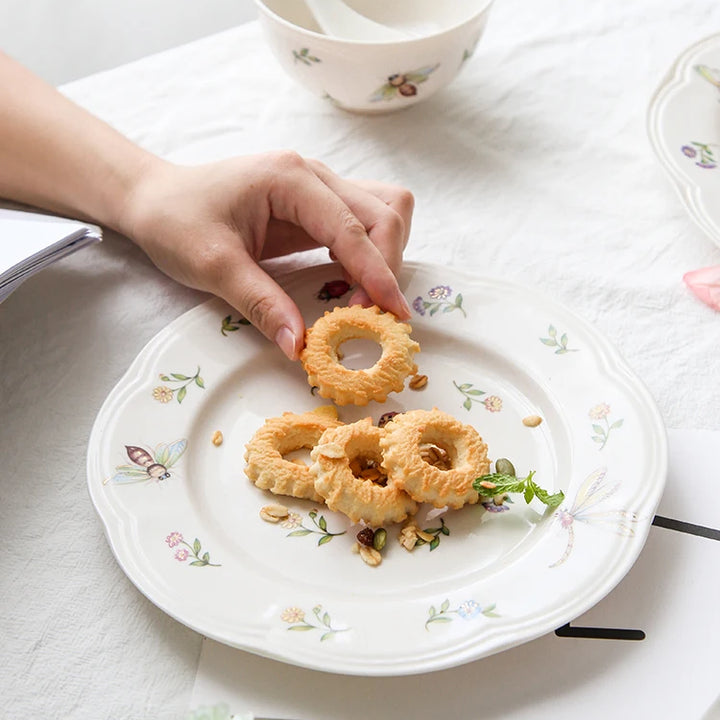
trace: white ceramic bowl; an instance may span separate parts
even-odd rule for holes
[[[401,3],[384,0],[345,0],[350,7],[375,21],[394,26],[404,26],[424,33],[398,42],[362,42],[337,39],[323,34],[303,0],[256,0],[261,23],[272,51],[284,69],[302,86],[344,109],[366,113],[388,112],[406,107],[429,97],[452,81],[473,52],[484,31],[492,0],[417,0]],[[410,7],[412,14],[403,11]]]

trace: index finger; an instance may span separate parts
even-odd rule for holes
[[[380,251],[370,239],[365,227],[343,200],[316,175],[302,159],[298,156],[272,186],[269,196],[272,215],[279,219],[293,222],[301,227],[319,243],[327,247],[348,272],[364,289],[373,302],[403,319],[410,318],[410,308],[400,290],[395,275]]]

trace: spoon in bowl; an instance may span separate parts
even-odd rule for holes
[[[412,36],[396,29],[377,23],[357,12],[340,0],[304,0],[307,6],[324,32],[329,36],[345,40],[365,42],[395,42],[405,40]]]

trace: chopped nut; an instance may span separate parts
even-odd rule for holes
[[[416,535],[417,533],[417,537],[425,541],[426,542],[432,542],[435,538],[436,537],[432,534],[418,529]]]
[[[317,454],[330,458],[336,459],[344,457],[345,453],[343,449],[336,443],[326,443],[316,447]]]
[[[543,420],[540,416],[535,415],[531,415],[523,418],[522,422],[525,426],[530,427],[536,427],[541,424]]]
[[[373,542],[373,546],[377,551],[381,551],[384,547],[386,543],[387,535],[387,531],[383,528],[379,528],[374,532]]]
[[[359,549],[359,553],[364,562],[370,566],[378,566],[382,561],[381,553],[372,547],[369,547],[365,545],[360,545]]]
[[[220,446],[223,442],[223,435],[221,431],[220,430],[216,430],[213,435],[212,437],[212,441],[213,445],[218,446]]]
[[[410,380],[408,384],[409,388],[413,390],[419,390],[423,388],[427,385],[428,381],[428,376],[423,374],[415,374]]]
[[[351,547],[351,552],[354,554],[358,554],[360,551],[360,544],[356,541]]]
[[[450,469],[451,465],[447,451],[441,447],[438,446],[431,443],[426,443],[421,445],[420,446],[420,454],[422,459],[429,464],[443,470],[447,470]]]
[[[489,481],[482,481],[478,484],[482,487],[486,489],[493,489],[497,487],[498,486],[494,483]]]
[[[267,522],[276,523],[288,517],[289,515],[289,510],[284,506],[277,504],[273,504],[262,507],[259,514],[262,519]]]
[[[415,548],[418,536],[418,528],[412,521],[403,527],[400,532],[399,539],[398,537],[400,543],[406,550],[411,551]]]

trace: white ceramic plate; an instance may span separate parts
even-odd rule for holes
[[[476,504],[426,520],[427,507],[418,517],[440,540],[408,552],[397,543],[398,527],[390,528],[382,565],[372,569],[350,550],[359,527],[311,502],[287,499],[292,521],[275,525],[260,520],[259,508],[276,499],[252,485],[244,475],[243,446],[267,417],[310,409],[327,402],[313,395],[300,364],[287,362],[274,347],[219,300],[203,304],[173,322],[145,347],[100,410],[88,445],[89,490],[119,564],[143,594],[170,615],[208,637],[265,656],[314,669],[360,675],[401,675],[450,667],[503,650],[543,634],[573,619],[605,596],[629,570],[641,550],[664,485],[667,455],[664,428],[650,395],[608,342],[566,308],[525,288],[463,274],[447,268],[405,264],[400,284],[414,307],[413,334],[423,348],[417,362],[430,381],[423,391],[406,390],[381,405],[339,408],[344,421],[406,409],[438,407],[475,426],[489,444],[491,458],[510,457],[520,474],[535,470],[538,483],[551,491],[564,490],[567,501],[554,513],[519,496],[500,513]],[[347,300],[336,265],[323,265],[289,275],[282,281],[310,324],[324,311]],[[534,413],[545,419],[539,427],[527,428],[520,420]],[[144,461],[164,465],[171,477],[156,481],[165,468],[144,468]],[[345,361],[357,364],[367,358],[349,351]],[[210,441],[216,429],[225,435],[220,447]]]
[[[648,111],[648,131],[654,150],[673,181],[691,218],[720,246],[720,137],[720,34],[716,34],[697,43],[684,52],[670,70],[653,97]]]

